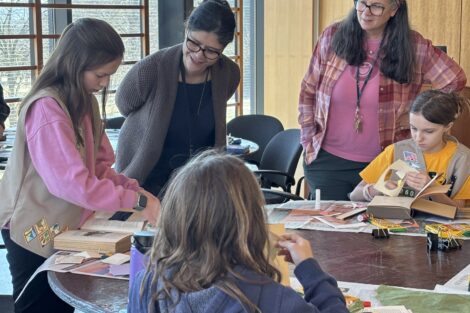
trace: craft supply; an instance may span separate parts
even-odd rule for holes
[[[315,192],[315,209],[319,210],[321,207],[321,191],[320,189],[316,189]]]
[[[361,213],[363,214],[360,214],[357,216],[357,220],[360,222],[365,222],[369,221],[369,215],[366,213]]]
[[[387,229],[379,228],[377,229],[373,229],[372,232],[372,236],[376,239],[390,238],[389,237],[389,233]]]

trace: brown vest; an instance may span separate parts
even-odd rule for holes
[[[40,91],[29,99],[23,106],[19,114],[17,129],[12,153],[9,159],[3,178],[0,182],[0,226],[4,227],[9,222],[11,240],[30,251],[47,258],[53,253],[53,237],[65,229],[77,229],[82,215],[83,209],[51,194],[33,166],[26,142],[25,125],[25,118],[31,104],[42,97],[53,97],[70,119],[70,115],[55,89],[48,88]],[[102,128],[98,104],[95,97],[93,97],[93,111],[94,155],[96,156],[100,142]],[[85,148],[77,145],[80,155],[85,156]]]
[[[446,176],[447,180],[445,184],[452,184],[450,197],[455,196],[463,186],[470,174],[470,150],[465,146],[459,143],[455,137],[449,136],[446,139],[457,143],[457,148],[447,167]],[[422,152],[416,145],[412,139],[409,139],[398,142],[394,144],[394,160],[401,159],[403,160],[403,151],[409,151],[415,153],[417,157],[416,161],[422,165],[422,168],[425,168],[425,160]]]

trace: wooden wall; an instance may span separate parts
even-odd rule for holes
[[[265,35],[264,46],[265,51],[264,92],[264,114],[274,115],[282,121],[286,128],[299,127],[297,121],[297,106],[301,80],[306,72],[317,35],[314,31],[316,28],[320,32],[334,21],[338,21],[345,17],[353,7],[352,0],[264,0]],[[447,45],[448,54],[462,66],[469,77],[465,94],[470,94],[470,0],[408,0],[411,26],[426,38],[431,39],[434,45]],[[462,117],[454,131],[461,141],[470,147],[470,132],[464,132],[463,125],[470,123],[470,115]]]
[[[298,128],[297,117],[297,105],[301,81],[306,71],[312,53],[313,41],[313,0],[264,0],[264,20],[265,24],[264,33],[264,114],[276,116],[281,120],[285,128]]]

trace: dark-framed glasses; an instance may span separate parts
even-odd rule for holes
[[[361,13],[365,11],[367,9],[369,9],[370,13],[375,16],[381,16],[383,13],[385,9],[385,7],[380,4],[372,3],[374,4],[366,5],[368,4],[364,1],[360,1],[356,0],[355,3],[355,10]]]
[[[207,59],[212,60],[218,59],[222,52],[217,51],[210,48],[202,48],[201,45],[196,42],[187,36],[186,37],[186,46],[190,52],[198,52],[202,49],[203,54]]]

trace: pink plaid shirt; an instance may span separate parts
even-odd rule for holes
[[[431,41],[424,38],[418,33],[413,31],[412,35],[416,50],[416,61],[415,76],[411,84],[401,84],[387,77],[380,73],[378,116],[379,120],[378,127],[381,148],[382,150],[390,144],[410,137],[409,122],[409,110],[412,102],[421,90],[423,84],[431,84],[433,89],[439,89],[447,92],[463,90],[466,83],[466,76],[462,68],[446,54],[432,45]],[[320,37],[315,47],[308,70],[302,82],[299,100],[299,114],[298,121],[301,127],[301,140],[305,153],[305,160],[308,165],[316,158],[323,141],[326,129],[331,96],[334,85],[347,66],[347,62],[335,54],[331,47],[333,35],[339,24],[334,24],[326,29]]]

